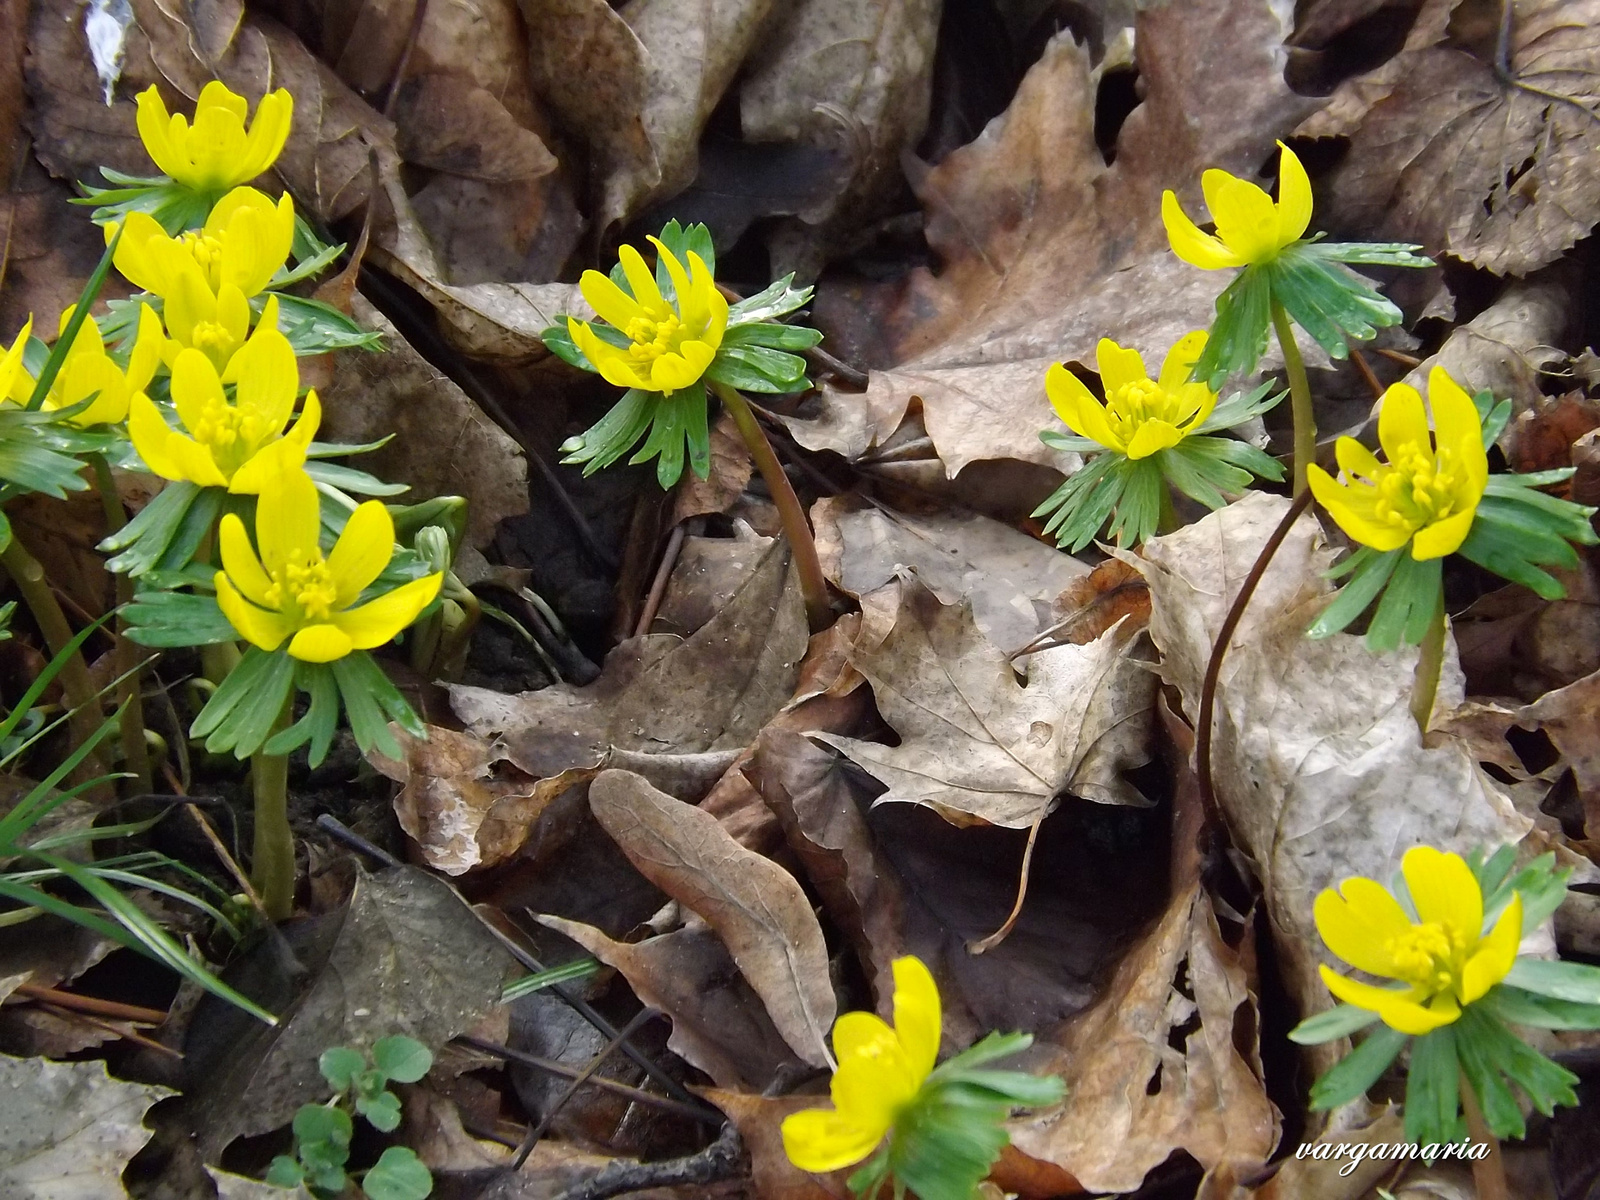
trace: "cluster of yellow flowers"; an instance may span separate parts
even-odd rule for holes
[[[43,405],[52,411],[80,406],[68,418],[79,427],[121,425],[145,466],[164,479],[258,497],[255,548],[236,514],[223,518],[218,543],[223,568],[214,576],[220,606],[241,637],[268,652],[287,642],[290,656],[324,663],[388,641],[416,618],[440,590],[442,572],[413,581],[359,605],[356,600],[387,566],[395,549],[393,520],[376,499],[357,506],[328,556],[320,550],[321,520],[317,488],[303,468],[322,415],[317,393],[309,390],[296,417],[300,383],[295,351],[279,326],[279,299],[267,290],[289,260],[296,229],[294,202],[286,192],[276,201],[248,184],[276,161],[289,135],[293,100],[282,88],[263,97],[251,123],[246,100],[214,81],[201,90],[193,123],[168,111],[154,86],[138,97],[138,129],[152,160],[177,184],[216,198],[201,228],[171,234],[147,212],[135,211],[104,228],[116,270],[158,303],[142,302],[126,368],[111,358],[95,320],[83,320]],[[25,403],[37,382],[22,363],[31,320],[6,353],[0,373],[5,399]],[[147,392],[163,370],[177,429]],[[60,320],[64,332],[73,314],[70,308]]]

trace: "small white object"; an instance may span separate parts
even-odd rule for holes
[[[110,107],[124,62],[127,32],[134,20],[129,0],[91,0],[85,15],[84,31],[94,65],[103,88],[105,103]]]

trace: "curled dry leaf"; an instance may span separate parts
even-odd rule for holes
[[[1323,1133],[1309,1144],[1308,1155],[1284,1158],[1270,1178],[1258,1183],[1262,1171],[1258,1164],[1225,1164],[1208,1174],[1196,1200],[1363,1200],[1396,1169],[1391,1161],[1381,1158],[1365,1158],[1353,1166],[1348,1159],[1310,1157],[1310,1153],[1324,1145],[1341,1143],[1390,1144],[1405,1142],[1403,1118],[1398,1107],[1389,1104],[1372,1119],[1357,1127],[1341,1126]]]
[[[712,926],[789,1046],[805,1061],[817,1066],[827,1064],[826,1037],[837,1011],[822,932],[803,890],[793,876],[771,861],[740,846],[711,815],[660,792],[641,777],[625,771],[602,771],[590,785],[589,798],[593,814],[642,874]]]
[[[1312,641],[1303,634],[1326,600],[1331,586],[1323,576],[1332,559],[1316,522],[1307,515],[1296,522],[1263,576],[1225,658],[1216,696],[1213,779],[1234,843],[1251,858],[1262,883],[1268,913],[1291,994],[1304,1015],[1329,1007],[1329,996],[1317,973],[1321,944],[1311,915],[1317,893],[1351,875],[1388,880],[1408,847],[1424,843],[1459,852],[1521,840],[1531,827],[1461,745],[1448,738],[1424,745],[1408,708],[1417,652],[1413,649],[1375,656],[1358,636],[1342,634]],[[1153,607],[1150,632],[1162,654],[1162,675],[1180,690],[1186,713],[1198,712],[1200,685],[1216,632],[1245,575],[1289,503],[1282,498],[1256,493],[1178,532],[1147,542],[1143,558],[1128,557],[1149,582]],[[1448,709],[1462,694],[1460,670],[1449,653],[1441,686],[1441,707]]]
[[[5,1120],[0,1123],[0,1194],[11,1200],[106,1200],[127,1195],[120,1177],[130,1158],[144,1146],[152,1134],[142,1124],[147,1109],[172,1092],[166,1088],[111,1079],[104,1062],[58,1063],[46,1059],[0,1056],[0,1088],[5,1096]]]
[[[950,477],[975,460],[1007,458],[1075,470],[1077,457],[1050,450],[1036,436],[1052,419],[1042,383],[1050,363],[1065,360],[1093,364],[1095,343],[1103,336],[1140,349],[1153,365],[1182,334],[1210,325],[1218,283],[1211,273],[1189,267],[1169,252],[1159,213],[1161,192],[1170,186],[1195,212],[1202,168],[1219,167],[1250,177],[1314,103],[1291,94],[1281,75],[1287,26],[1282,9],[1256,0],[1198,0],[1188,5],[1147,7],[1138,14],[1136,65],[1146,92],[1123,126],[1109,167],[1094,139],[1096,95],[1088,52],[1063,31],[1029,71],[1009,109],[970,144],[951,153],[918,183],[929,243],[943,264],[937,274],[923,267],[911,273],[882,327],[895,366],[873,373],[864,396],[825,389],[818,419],[789,421],[801,444],[856,457],[889,437],[918,397],[929,434]]]
[[[800,591],[790,580],[787,548],[777,541],[722,611],[686,640],[663,634],[630,639],[613,650],[598,681],[581,689],[562,684],[515,696],[473,687],[451,687],[454,712],[478,736],[503,741],[508,759],[536,778],[598,765],[610,747],[636,751],[690,753],[744,747],[790,697],[808,639]]]
[[[1564,687],[1549,692],[1535,702],[1520,709],[1514,719],[1516,723],[1543,730],[1572,770],[1583,809],[1587,836],[1591,842],[1600,842],[1600,671]]]
[[[430,725],[426,741],[417,739],[401,730],[396,733],[405,757],[397,761],[375,754],[370,759],[380,772],[404,786],[393,802],[402,828],[416,842],[427,865],[452,876],[503,862],[521,848],[542,811],[569,782],[564,776],[538,782],[516,771],[510,779],[496,778],[495,766],[503,757],[492,746],[471,735]]]
[[[986,640],[976,626],[970,604],[945,605],[914,576],[902,576],[895,626],[879,644],[855,647],[849,661],[871,684],[880,712],[902,739],[896,747],[820,733],[819,739],[840,749],[890,787],[879,803],[895,801],[927,805],[955,824],[982,822],[1014,828],[1027,828],[1052,809],[1064,791],[1103,803],[1143,805],[1148,802],[1121,778],[1121,771],[1147,762],[1148,715],[1156,679],[1145,667],[1127,657],[1132,638],[1121,627],[1084,646],[1060,646],[1031,655],[1024,685],[1006,655]]]
[[[358,293],[353,299],[352,314],[360,324],[383,334],[382,347],[376,352],[360,349],[334,351],[332,380],[322,391],[325,417],[321,435],[325,440],[358,443],[392,437],[384,447],[357,460],[357,465],[389,481],[412,485],[414,498],[459,494],[468,500],[468,544],[481,549],[492,543],[499,521],[528,512],[527,465],[522,448],[450,379],[419,354],[380,312]]]
[[[972,512],[952,511],[912,514],[854,504],[845,496],[819,499],[811,513],[824,573],[844,590],[858,597],[892,582],[902,568],[911,568],[944,605],[970,600],[977,628],[991,644],[1009,653],[1029,642],[1039,631],[1049,601],[1088,571],[1078,560],[1006,524]]]
[[[1511,6],[1505,68],[1510,80],[1501,78],[1494,35],[1470,48],[1447,40],[1443,20],[1422,21],[1403,52],[1371,75],[1347,81],[1331,99],[1328,117],[1307,127],[1315,136],[1348,136],[1351,149],[1332,179],[1331,195],[1340,220],[1372,236],[1422,242],[1430,252],[1449,254],[1499,274],[1523,275],[1556,259],[1600,221],[1600,121],[1592,108],[1600,67],[1600,4],[1595,0],[1533,0]]]
[[[673,1024],[668,1046],[686,1061],[709,1075],[720,1087],[763,1090],[782,1075],[805,1070],[762,1005],[762,1001],[739,972],[725,945],[709,927],[699,923],[633,943],[615,941],[591,925],[542,914],[540,922],[572,939],[623,976],[642,1003],[667,1015]]]

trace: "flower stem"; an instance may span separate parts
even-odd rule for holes
[[[13,526],[9,543],[0,554],[0,561],[23,597],[53,655],[59,655],[73,639],[73,632],[51,588],[42,565],[26,549]],[[81,745],[92,737],[99,726],[101,713],[89,671],[80,649],[74,649],[67,657],[58,675],[67,704],[75,711],[70,721],[75,743]]]
[[[274,921],[282,921],[292,915],[296,873],[294,842],[288,819],[287,790],[288,756],[259,752],[251,757],[251,776],[254,799],[254,829],[253,878],[266,914]],[[292,712],[294,693],[292,688],[283,709],[275,720],[269,736],[287,728]]]
[[[1475,1093],[1464,1071],[1458,1074],[1460,1096],[1469,1135],[1472,1140],[1489,1146],[1489,1153],[1482,1159],[1473,1158],[1472,1165],[1475,1189],[1479,1200],[1509,1200],[1510,1194],[1499,1141],[1487,1126]]]
[[[1437,597],[1434,611],[1420,646],[1420,654],[1416,665],[1410,709],[1422,735],[1427,733],[1442,673],[1446,625],[1442,587]]]
[[[814,539],[803,508],[769,441],[743,396],[729,385],[711,381],[711,386],[731,414],[773,498],[798,569],[810,627],[814,633],[831,624],[832,614],[825,578],[820,565]]]
[[[140,648],[126,636],[126,622],[119,612],[116,623],[115,674],[121,681],[118,686],[117,700],[121,708],[119,732],[125,767],[134,774],[137,791],[147,793],[152,790],[152,774],[145,738],[141,687]],[[105,513],[107,535],[121,531],[126,521],[126,515],[105,456],[93,453],[89,458]],[[134,581],[126,575],[117,575],[116,580],[116,598],[120,610],[134,599]]]
[[[1288,315],[1280,302],[1275,299],[1271,303],[1272,322],[1282,355],[1290,387],[1294,445],[1293,468],[1293,495],[1298,496],[1308,488],[1307,471],[1316,456],[1316,427],[1309,384],[1303,360],[1299,351]]]
[[[1157,535],[1165,535],[1177,530],[1179,525],[1171,486],[1163,479],[1161,486],[1157,528]]]

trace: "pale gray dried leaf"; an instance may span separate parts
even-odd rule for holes
[[[0,1122],[0,1195],[10,1200],[107,1200],[128,1195],[120,1177],[130,1158],[146,1144],[152,1133],[143,1126],[144,1115],[152,1105],[172,1092],[166,1088],[112,1079],[103,1061],[68,1063],[0,1056],[0,1093],[4,1093],[4,1120]]]
[[[901,581],[899,611],[894,627],[880,643],[855,646],[850,663],[870,682],[881,714],[901,737],[897,747],[821,733],[816,737],[841,750],[890,788],[878,803],[897,801],[927,805],[955,824],[984,822],[1018,829],[1034,824],[1066,792],[1102,803],[1147,804],[1119,773],[1147,761],[1148,716],[1156,680],[1150,671],[1127,657],[1131,639],[1122,626],[1087,644],[1055,647],[1030,656],[1025,685],[1004,653],[982,637],[967,603],[946,606],[912,575]]]
[[[515,970],[513,958],[446,883],[420,869],[403,865],[374,875],[359,874],[346,908],[321,919],[309,943],[298,948],[310,978],[273,981],[280,990],[298,982],[299,990],[273,1005],[281,1024],[271,1029],[218,1002],[205,1005],[191,1028],[186,1053],[194,1079],[186,1100],[202,1154],[211,1161],[236,1137],[267,1133],[289,1123],[300,1104],[325,1100],[328,1088],[317,1067],[318,1056],[331,1045],[369,1046],[383,1035],[406,1034],[435,1049],[476,1023],[499,1002],[502,986]],[[265,968],[282,972],[276,950],[267,944]]]
[[[892,581],[902,567],[912,568],[943,604],[954,604],[964,597],[970,599],[978,629],[990,643],[1009,652],[1029,642],[1041,630],[1040,614],[1048,614],[1050,602],[1089,570],[1084,563],[1008,525],[976,513],[958,510],[918,514],[900,513],[880,507],[854,506],[845,498],[831,497],[818,501],[811,513],[825,574],[844,590],[859,597]]]
[[[708,1074],[720,1087],[761,1091],[783,1072],[803,1069],[752,989],[736,969],[725,945],[709,927],[700,923],[633,943],[615,941],[594,926],[541,914],[540,922],[574,940],[607,965],[620,972],[643,1004],[666,1014],[673,1024],[668,1046],[686,1061]]]
[[[1042,386],[1049,364],[1067,359],[1093,366],[1095,345],[1102,336],[1136,347],[1154,366],[1181,335],[1210,324],[1219,281],[1170,254],[1159,212],[1162,189],[1174,188],[1191,212],[1199,212],[1201,170],[1217,166],[1250,177],[1268,160],[1276,138],[1285,136],[1316,103],[1290,93],[1282,74],[1288,13],[1280,6],[1252,0],[1200,0],[1191,4],[1147,7],[1139,15],[1135,57],[1145,97],[1123,125],[1110,167],[1094,141],[1096,94],[1089,54],[1067,32],[1059,33],[1028,73],[1009,109],[970,144],[951,153],[916,184],[940,270],[913,270],[881,329],[894,357],[894,367],[873,373],[864,396],[824,389],[820,418],[788,422],[802,444],[855,457],[891,436],[914,398],[920,398],[926,427],[950,477],[975,460],[1010,458],[1074,471],[1078,459],[1043,446],[1036,433],[1054,423]]]
[[[1443,24],[1431,24],[1432,40],[1413,38],[1406,50],[1379,70],[1377,83],[1360,78],[1345,83],[1332,101],[1348,118],[1318,123],[1315,134],[1349,136],[1351,148],[1332,179],[1331,197],[1340,219],[1374,236],[1422,242],[1432,253],[1447,253],[1500,274],[1524,274],[1556,259],[1600,221],[1600,119],[1593,107],[1600,76],[1600,3],[1595,0],[1530,0],[1514,6],[1507,66],[1522,88],[1502,82],[1492,65],[1493,41],[1477,53],[1443,42]]]
[[[1344,634],[1313,640],[1303,635],[1330,593],[1323,574],[1332,559],[1315,519],[1303,515],[1277,551],[1235,634],[1216,689],[1213,780],[1235,842],[1255,862],[1291,994],[1304,1014],[1328,1007],[1328,992],[1316,973],[1322,946],[1311,915],[1317,893],[1351,875],[1388,880],[1408,847],[1425,844],[1459,852],[1521,840],[1530,827],[1459,742],[1444,738],[1424,746],[1409,710],[1416,650],[1374,655],[1359,636]],[[1200,686],[1213,641],[1242,580],[1289,503],[1280,497],[1255,493],[1173,534],[1146,542],[1142,557],[1127,556],[1149,582],[1153,609],[1149,631],[1162,653],[1161,674],[1179,689],[1191,719],[1198,710]],[[1452,646],[1446,660],[1439,704],[1446,711],[1460,699],[1463,684]]]
[[[479,549],[492,543],[499,521],[528,512],[527,465],[521,446],[451,380],[420,355],[379,311],[358,293],[353,299],[352,314],[359,323],[384,335],[378,352],[361,349],[334,351],[332,381],[323,389],[324,421],[320,436],[329,441],[360,443],[392,436],[392,440],[372,454],[359,456],[352,464],[387,481],[412,485],[412,500],[456,494],[467,498],[468,542]]]
[[[631,772],[613,770],[601,772],[589,786],[592,813],[644,876],[712,926],[789,1046],[805,1061],[817,1066],[827,1064],[826,1036],[838,1011],[829,976],[827,950],[820,927],[802,888],[792,875],[768,859],[743,848],[710,813],[670,797]]]
[[[610,652],[600,679],[583,688],[562,684],[515,696],[459,685],[451,688],[453,711],[479,736],[504,741],[509,759],[537,778],[571,768],[598,766],[609,748],[687,753],[744,747],[791,696],[808,639],[800,591],[791,578],[787,547],[779,540],[722,610],[688,639],[652,634],[626,641]]]
[[[853,147],[852,173],[835,193],[799,214],[802,221],[814,225],[834,218],[870,214],[902,181],[900,157],[917,144],[927,125],[935,43],[942,5],[936,0],[800,0],[784,11],[755,57],[739,93],[743,136],[754,141],[800,142],[823,149],[835,149],[844,141]]]

